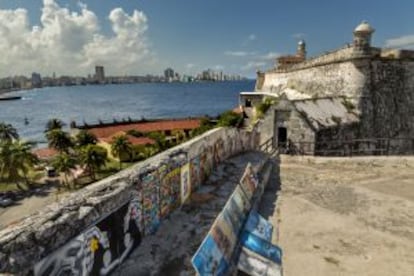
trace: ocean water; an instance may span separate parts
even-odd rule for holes
[[[254,81],[250,81],[228,82],[171,83],[149,83],[114,85],[102,85],[59,87],[51,87],[15,92],[8,95],[21,95],[23,100],[7,101],[0,101],[0,121],[12,124],[18,131],[22,138],[32,140],[41,144],[45,143],[44,131],[47,121],[52,118],[60,119],[69,126],[70,122],[74,121],[79,124],[88,123],[96,123],[100,120],[105,121],[121,120],[129,117],[133,119],[152,118],[186,117],[207,115],[214,116],[222,112],[235,107],[239,104],[238,92],[254,90]]]

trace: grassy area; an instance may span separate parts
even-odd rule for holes
[[[83,187],[94,182],[101,180],[118,172],[119,172],[119,162],[111,159],[106,164],[106,166],[96,173],[96,180],[94,181],[89,175],[85,175],[81,177],[76,180],[76,187],[79,188]],[[122,170],[132,166],[133,165],[137,163],[135,162],[123,162],[122,165]]]

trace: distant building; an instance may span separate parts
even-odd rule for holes
[[[175,73],[173,69],[172,68],[168,68],[164,70],[164,76],[167,81],[172,81],[174,79],[175,75]]]
[[[98,82],[103,83],[105,82],[105,79],[104,66],[95,66],[95,78]]]
[[[31,82],[31,86],[34,88],[38,88],[42,87],[42,82],[41,75],[38,73],[33,72],[32,75]]]

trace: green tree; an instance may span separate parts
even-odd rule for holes
[[[27,187],[30,187],[30,182],[28,178],[28,174],[29,170],[33,168],[39,161],[38,159],[31,151],[34,145],[33,143],[18,140],[10,142],[2,142],[0,145],[0,177],[9,181],[16,184],[19,189],[24,190],[24,189],[20,184],[20,180],[24,179]]]
[[[58,155],[57,155],[53,161],[52,160],[52,164],[57,171],[63,173],[65,178],[65,182],[64,185],[69,188],[70,186],[69,179],[68,181],[68,176],[72,174],[71,170],[76,168],[77,160],[72,156],[66,153],[62,153]]]
[[[61,120],[56,118],[49,119],[46,125],[45,133],[49,132],[53,130],[61,130],[64,125],[65,127],[65,125]]]
[[[80,153],[80,160],[82,165],[85,165],[90,174],[92,179],[96,181],[96,173],[100,168],[106,164],[107,158],[107,152],[105,148],[95,145],[88,145],[86,146],[81,148]]]
[[[73,147],[73,142],[69,134],[59,129],[56,129],[49,131],[46,133],[46,137],[48,141],[48,146],[57,150],[60,152],[64,152],[68,153],[70,148]]]
[[[76,136],[76,142],[77,146],[81,147],[90,144],[96,144],[97,142],[97,137],[92,133],[85,130],[81,130]]]
[[[17,130],[10,124],[7,124],[3,122],[0,122],[0,141],[11,141],[15,139],[18,139],[19,137]]]
[[[169,145],[164,134],[160,132],[152,132],[147,135],[147,136],[155,141],[155,145],[158,150],[158,151],[162,151],[168,148],[169,146]]]
[[[128,139],[126,135],[119,135],[121,136],[117,136],[113,137],[111,144],[111,153],[119,159],[120,171],[122,168],[122,162],[123,158],[127,155],[129,157],[129,161],[131,159],[133,152],[132,145]]]
[[[227,111],[219,115],[218,125],[221,126],[229,127],[230,126],[237,127],[241,125],[243,121],[243,116],[240,114],[236,113],[232,111]]]

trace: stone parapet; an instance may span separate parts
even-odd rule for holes
[[[62,264],[68,256],[62,255],[62,248],[69,243],[84,241],[82,247],[75,257],[81,259],[77,262],[92,265],[97,256],[93,257],[90,264],[90,254],[94,254],[94,245],[96,237],[87,235],[93,228],[122,226],[124,218],[130,220],[136,220],[139,226],[145,228],[145,232],[139,229],[143,236],[150,234],[153,221],[147,223],[145,215],[150,213],[141,203],[151,201],[154,205],[152,194],[148,199],[142,189],[145,178],[152,175],[154,171],[159,172],[161,167],[170,168],[176,166],[178,170],[187,165],[187,170],[196,166],[195,171],[199,172],[197,179],[201,181],[201,172],[207,175],[220,162],[235,154],[256,148],[258,144],[258,137],[256,133],[232,128],[217,128],[183,144],[161,153],[117,174],[82,189],[68,196],[57,203],[52,204],[23,220],[0,231],[0,272],[23,275],[31,273],[34,269],[35,274],[41,275],[45,266],[56,271],[58,264]],[[113,214],[122,208],[128,208],[126,215],[121,215],[113,219],[121,219],[119,226],[104,221]],[[110,239],[108,243],[102,242],[96,245],[111,248],[111,243],[129,244],[123,235],[121,241]],[[138,220],[134,212],[141,208],[144,215],[142,220]],[[138,202],[138,209],[131,211],[131,201]],[[106,269],[108,265],[108,255],[103,261]],[[178,206],[182,203],[178,193]],[[182,183],[178,180],[179,191]],[[194,187],[190,185],[191,189],[197,188],[195,183]],[[196,158],[200,163],[193,162]],[[122,260],[122,256],[115,261]],[[71,253],[63,250],[65,254]]]

